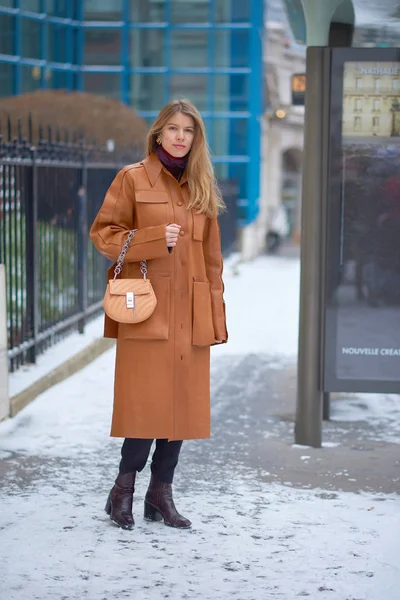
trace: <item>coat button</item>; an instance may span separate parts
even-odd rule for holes
[[[182,204],[182,201],[178,201],[177,204],[178,206],[182,206],[183,202]]]
[[[182,229],[180,232],[181,237],[182,236],[186,235],[185,234],[185,233]]]

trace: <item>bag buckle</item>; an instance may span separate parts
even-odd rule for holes
[[[135,297],[133,292],[127,292],[126,295],[126,307],[129,308],[135,308]]]

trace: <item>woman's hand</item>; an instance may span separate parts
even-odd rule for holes
[[[223,343],[224,340],[215,340],[215,344],[219,344]]]
[[[165,235],[166,239],[167,247],[172,248],[176,246],[181,226],[176,224],[168,224],[166,227],[166,233]]]

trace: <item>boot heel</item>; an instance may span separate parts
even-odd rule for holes
[[[159,521],[163,520],[163,518],[160,512],[155,508],[149,504],[145,501],[144,506],[144,518],[149,521]]]
[[[111,513],[111,505],[110,494],[107,499],[107,501],[105,507],[105,511],[109,516]]]

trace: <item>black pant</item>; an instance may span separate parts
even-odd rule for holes
[[[151,470],[152,474],[156,476],[159,481],[166,483],[172,483],[175,469],[178,462],[182,441],[172,441],[170,442],[166,439],[156,439],[156,447],[152,457]],[[146,439],[126,438],[123,443],[121,450],[122,457],[119,468],[120,474],[132,472],[139,472],[143,470],[148,459],[153,441],[153,439]]]

